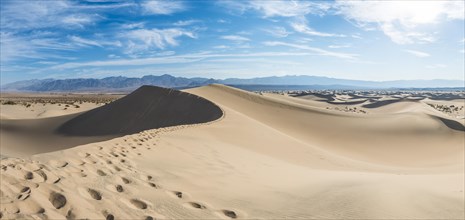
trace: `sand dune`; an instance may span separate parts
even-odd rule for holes
[[[207,122],[220,118],[223,114],[220,108],[205,99],[186,93],[174,90],[151,86],[143,86],[127,96],[109,104],[84,112],[48,118],[16,120],[2,119],[1,124],[1,138],[2,154],[10,156],[22,156],[54,151],[89,143],[106,140],[127,134],[135,133],[149,129],[171,126]]]
[[[138,132],[149,129],[179,125],[201,123],[219,119],[222,115],[222,111],[216,105],[205,99],[179,91],[152,86],[143,86],[138,89],[127,96],[107,105],[91,110],[76,117],[68,121],[58,128],[57,132],[67,135],[80,136],[91,136],[123,134],[129,134]]]
[[[211,122],[147,130],[105,141],[19,159],[9,158],[1,160],[1,216],[8,218],[32,217],[39,218],[151,219],[156,218],[223,219],[236,218],[249,219],[253,218],[276,219],[282,218],[323,219],[460,219],[465,217],[464,180],[464,132],[450,125],[459,122],[420,102],[394,103],[376,108],[376,113],[360,115],[326,109],[327,103],[277,95],[260,95],[220,85],[212,85],[188,90],[201,104],[206,101],[195,97],[200,96],[218,105],[225,113],[220,116],[211,113]],[[104,112],[122,108],[118,106],[98,114],[102,117],[108,116]],[[102,126],[103,131],[112,134],[115,130]],[[148,119],[144,113],[138,120]],[[207,108],[207,114],[217,111]],[[89,125],[83,122],[80,129]],[[91,116],[83,118],[91,121]]]
[[[360,160],[393,165],[427,166],[439,163],[444,164],[457,164],[457,156],[449,152],[460,152],[464,144],[463,133],[448,128],[440,119],[421,113],[411,113],[376,115],[349,115],[337,112],[331,112],[305,105],[301,105],[284,100],[273,98],[262,97],[258,95],[219,85],[203,88],[188,91],[207,98],[219,104],[233,109],[292,137],[326,150],[335,151],[339,154]],[[412,161],[411,154],[416,155],[416,159]],[[391,149],[387,153],[382,149]],[[444,143],[451,143],[445,147]]]

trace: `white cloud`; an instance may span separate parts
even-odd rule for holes
[[[93,46],[102,47],[102,45],[96,41],[86,39],[76,36],[70,36],[69,38],[76,43],[84,46],[86,45]]]
[[[336,45],[329,45],[328,48],[336,49],[343,48],[347,48],[351,47],[351,44],[340,44]]]
[[[219,4],[227,8],[232,12],[237,12],[241,14],[249,10],[259,11],[265,18],[276,17],[297,17],[303,16],[309,14],[317,14],[321,15],[330,8],[330,4],[322,2],[300,1],[274,0],[272,1],[255,0],[251,1],[221,1]]]
[[[98,47],[109,46],[121,47],[122,45],[120,41],[99,41],[88,39],[83,38],[78,36],[76,36],[72,35],[74,36],[69,36],[69,39],[76,44],[80,46],[94,46]]]
[[[141,4],[141,5],[143,9],[146,14],[151,14],[168,15],[183,11],[187,8],[186,7],[183,2],[179,1],[159,0],[148,0]]]
[[[113,59],[120,58],[120,56],[114,54],[110,54],[109,53],[108,58]]]
[[[273,36],[280,38],[286,37],[290,34],[293,33],[288,31],[283,27],[275,27],[271,29],[268,29],[264,30]]]
[[[345,37],[345,35],[336,34],[321,32],[316,31],[311,28],[306,24],[306,20],[302,19],[300,19],[301,21],[291,23],[291,26],[295,31],[312,36],[325,37]]]
[[[212,47],[215,49],[229,49],[230,47],[231,46],[223,45],[219,45]]]
[[[265,17],[272,17],[276,16],[289,17],[301,16],[312,13],[313,14],[321,14],[329,8],[329,4],[324,4],[307,1],[282,1],[278,0],[270,1],[263,1],[257,0],[259,1],[252,1],[249,3],[251,8],[262,12]]]
[[[100,10],[118,7],[125,7],[131,4],[119,4],[107,5],[107,7],[98,7],[94,5],[82,5],[72,1],[58,1],[37,0],[33,1],[2,1],[1,16],[1,23],[2,29],[21,30],[28,30],[42,28],[70,28],[83,27],[90,24],[93,24],[99,20],[103,18],[96,13]]]
[[[64,25],[74,26],[82,28],[86,25],[91,24],[93,24],[96,19],[98,16],[97,15],[81,14],[75,14],[67,16],[61,19]]]
[[[135,54],[142,53],[146,51],[154,48],[159,49],[164,49],[168,46],[177,46],[178,44],[177,38],[182,36],[186,36],[190,38],[196,38],[196,36],[191,32],[176,28],[162,29],[158,29],[142,29],[132,30],[124,34],[120,37],[124,37],[128,39],[127,51],[126,52],[130,54]]]
[[[236,35],[228,35],[224,36],[221,36],[221,40],[222,39],[233,41],[239,42],[250,41],[250,39],[242,36]]]
[[[77,49],[77,46],[66,42],[58,38],[54,38],[53,36],[49,36],[49,33],[44,33],[40,32],[31,34],[26,36],[18,36],[11,32],[0,32],[0,54],[2,63],[18,59],[26,58],[37,59],[45,59],[49,58],[64,59],[68,58],[64,56],[58,56],[54,55],[49,52],[55,50],[60,51],[74,50]]]
[[[464,19],[464,5],[462,1],[344,1],[338,0],[334,6],[338,14],[342,15],[347,19],[355,22],[358,26],[367,30],[376,28],[382,31],[394,42],[400,44],[425,43],[433,42],[435,39],[431,33],[421,31],[421,27],[437,24],[443,20]]]
[[[264,45],[271,46],[284,46],[298,49],[311,51],[314,52],[319,55],[335,57],[345,59],[356,59],[358,55],[356,54],[352,54],[335,52],[329,51],[322,49],[299,44],[295,44],[283,42],[275,41],[267,41],[269,42],[264,42]]]
[[[121,26],[122,29],[131,29],[140,28],[144,28],[145,24],[144,22],[139,22],[135,23],[131,23],[123,24]]]
[[[187,26],[192,25],[192,24],[201,22],[200,20],[193,19],[189,20],[178,21],[172,24],[175,26]]]
[[[426,57],[430,57],[431,55],[425,52],[418,51],[414,50],[403,50],[406,52],[418,57],[422,58]]]

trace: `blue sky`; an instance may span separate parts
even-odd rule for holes
[[[87,1],[55,0],[34,1],[12,0],[1,0],[1,83],[38,78],[100,78],[119,75],[133,77],[168,74],[177,76],[219,78],[237,77],[244,78],[277,75],[312,75],[351,79],[380,80],[415,79],[464,79],[464,46],[465,42],[464,31],[465,1],[278,1],[200,1],[121,1],[91,0]]]

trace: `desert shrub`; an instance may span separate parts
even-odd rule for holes
[[[3,103],[5,105],[16,105],[17,103],[11,100],[9,100]]]

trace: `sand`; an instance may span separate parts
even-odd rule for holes
[[[464,133],[456,123],[462,124],[459,120],[435,109],[423,102],[399,102],[377,107],[368,114],[358,114],[330,109],[340,105],[286,96],[251,93],[221,85],[212,85],[184,91],[208,99],[222,110],[222,116],[199,123],[147,130],[103,141],[41,154],[32,154],[1,160],[1,218],[33,218],[150,219],[154,218],[223,219],[233,218],[292,219],[460,219],[465,218],[464,171]]]

